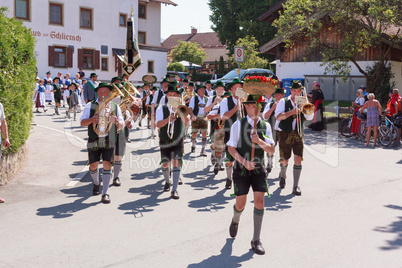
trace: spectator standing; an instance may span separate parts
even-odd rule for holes
[[[82,79],[80,80],[85,79],[85,73],[84,73],[82,68],[79,68],[79,73],[78,71],[79,77],[79,79]]]
[[[374,146],[377,146],[377,140],[379,121],[379,115],[381,114],[382,108],[380,104],[376,99],[375,101],[375,97],[373,93],[370,93],[367,95],[369,100],[362,106],[360,110],[362,111],[367,108],[367,121],[366,123],[368,128],[367,131],[366,140],[366,144],[364,145],[368,146],[371,135],[371,130],[373,127],[374,131]]]
[[[320,131],[324,129],[323,107],[322,103],[324,99],[324,95],[321,89],[320,90],[320,85],[317,81],[313,86],[313,90],[307,96],[311,99],[311,103],[315,106],[315,110],[313,119],[313,123],[310,126],[312,130],[316,131]]]
[[[98,75],[95,73],[91,73],[90,78],[84,85],[84,99],[85,103],[91,102],[92,100],[96,99],[96,94],[94,90],[98,85],[97,79]]]
[[[358,133],[358,129],[361,122],[358,118],[359,109],[363,106],[365,101],[364,102],[363,91],[362,89],[358,89],[356,94],[357,96],[357,98],[352,103],[352,107],[354,107],[354,109],[351,127],[351,133],[355,135],[356,137],[357,140],[359,136]]]

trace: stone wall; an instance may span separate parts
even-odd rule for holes
[[[0,186],[4,185],[12,180],[17,173],[24,164],[26,159],[27,149],[26,145],[23,145],[17,153],[11,154],[3,155],[2,159],[2,163],[0,165]]]

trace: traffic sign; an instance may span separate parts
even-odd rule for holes
[[[243,63],[244,61],[244,47],[242,46],[235,46],[234,49],[234,61],[236,62]]]

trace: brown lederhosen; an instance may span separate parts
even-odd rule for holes
[[[304,142],[302,137],[294,130],[292,131],[293,132],[287,133],[283,131],[278,132],[279,143],[280,157],[281,160],[288,160],[291,156],[292,149],[293,149],[293,153],[298,156],[303,157],[303,144]]]

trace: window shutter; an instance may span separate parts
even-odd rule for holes
[[[100,52],[99,50],[95,50],[95,69],[100,69]]]
[[[72,68],[73,66],[73,48],[69,47],[67,47],[67,66],[68,68]]]
[[[55,55],[54,50],[54,46],[49,46],[48,49],[49,47],[48,58],[49,62],[48,63],[49,66],[54,66],[54,55],[55,57],[54,53]]]
[[[83,68],[83,49],[78,49],[78,68]]]

